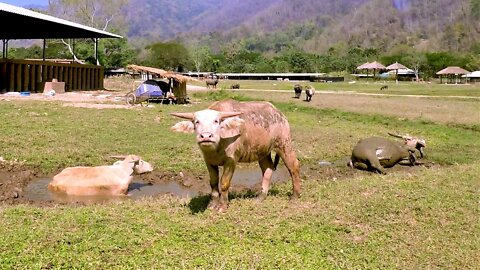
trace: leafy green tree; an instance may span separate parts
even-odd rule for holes
[[[145,53],[141,55],[138,61],[142,64],[148,66],[160,68],[167,70],[183,71],[187,67],[190,65],[190,61],[189,54],[188,50],[181,44],[174,42],[158,42],[150,45],[145,48]]]
[[[127,39],[102,39],[100,42],[100,48],[101,54],[99,54],[100,59],[100,63],[104,66],[108,68],[113,68],[124,67],[133,62],[135,57],[136,52],[128,43]]]
[[[457,54],[452,53],[448,52],[434,52],[432,53],[426,53],[426,68],[425,73],[429,76],[434,76],[436,72],[448,66],[456,66],[465,67],[469,60]]]
[[[206,68],[211,62],[211,52],[209,47],[196,45],[197,46],[192,46],[190,49],[190,55],[196,71],[199,72],[203,69],[203,70],[207,70]]]

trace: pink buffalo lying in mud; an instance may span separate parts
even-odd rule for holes
[[[52,182],[49,183],[48,187],[51,191],[77,196],[89,196],[100,195],[113,196],[124,195],[127,193],[129,185],[132,181],[133,177],[133,173],[140,174],[153,171],[153,166],[147,162],[143,161],[139,156],[134,155],[122,156],[126,159],[122,161],[118,161],[109,166],[83,167],[70,167],[63,170],[58,174],[54,176]]]
[[[282,158],[292,177],[293,189],[293,197],[298,197],[300,193],[299,163],[292,147],[289,124],[284,115],[271,104],[267,102],[239,102],[231,100],[214,102],[208,109],[190,113],[172,113],[172,115],[189,120],[177,123],[171,129],[177,132],[196,133],[196,140],[202,153],[210,175],[210,183],[212,190],[209,208],[221,212],[226,210],[228,206],[228,191],[237,162],[251,162],[258,161],[262,172],[262,192],[259,199],[264,199],[267,195],[273,171],[276,166],[273,162],[271,156],[272,150],[277,154],[274,162],[278,164],[278,156]],[[223,166],[223,172],[219,186],[219,166]]]

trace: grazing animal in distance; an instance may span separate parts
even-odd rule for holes
[[[124,160],[115,162],[113,165],[90,167],[69,167],[64,169],[58,174],[54,176],[52,181],[48,184],[48,189],[54,192],[63,193],[67,195],[82,196],[104,195],[113,196],[124,195],[128,192],[128,187],[133,178],[133,174],[140,174],[153,171],[153,167],[150,163],[143,161],[141,157],[134,155],[127,155],[129,156],[114,156],[118,158],[124,157]]]
[[[384,85],[380,87],[381,92],[382,91],[385,90],[388,90],[388,85]]]
[[[238,83],[234,84],[233,84],[229,87],[232,89],[240,89],[240,84]]]
[[[219,78],[213,78],[215,79],[209,78],[205,80],[207,88],[216,88],[217,85],[219,80],[217,79]]]
[[[262,172],[262,191],[259,196],[259,200],[266,199],[272,175],[279,156],[284,162],[292,177],[293,189],[292,198],[300,196],[300,186],[299,163],[293,150],[289,124],[285,116],[269,102],[240,102],[232,100],[214,102],[208,109],[190,113],[172,113],[173,116],[188,119],[188,121],[182,121],[171,127],[172,131],[190,133],[196,132],[196,141],[202,153],[210,176],[211,194],[211,200],[208,207],[221,212],[228,208],[228,193],[231,181],[237,162],[251,162],[258,161]],[[275,164],[272,160],[271,154],[272,150],[276,153]],[[219,179],[219,166],[223,166],[223,174]]]
[[[301,95],[301,93],[303,90],[303,86],[299,84],[295,84],[294,86],[295,98],[298,98],[299,99]]]
[[[305,88],[306,97],[305,101],[306,101],[310,102],[312,98],[315,93],[315,88],[313,86],[309,85]]]
[[[407,159],[408,159],[411,166],[415,165],[416,158],[415,153],[416,149],[400,142],[394,141],[379,137],[368,137],[370,138],[363,139],[358,142],[353,149],[350,162],[349,162],[348,166],[363,170],[371,170],[383,174],[387,174],[384,168],[388,168],[392,167],[401,161]]]

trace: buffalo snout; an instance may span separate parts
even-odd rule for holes
[[[198,141],[201,142],[210,142],[212,141],[214,137],[212,133],[210,132],[203,132],[198,135]]]

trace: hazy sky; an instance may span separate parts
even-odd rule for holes
[[[33,5],[31,4],[38,5],[48,5],[48,0],[0,0],[0,2],[22,7],[28,5]]]

